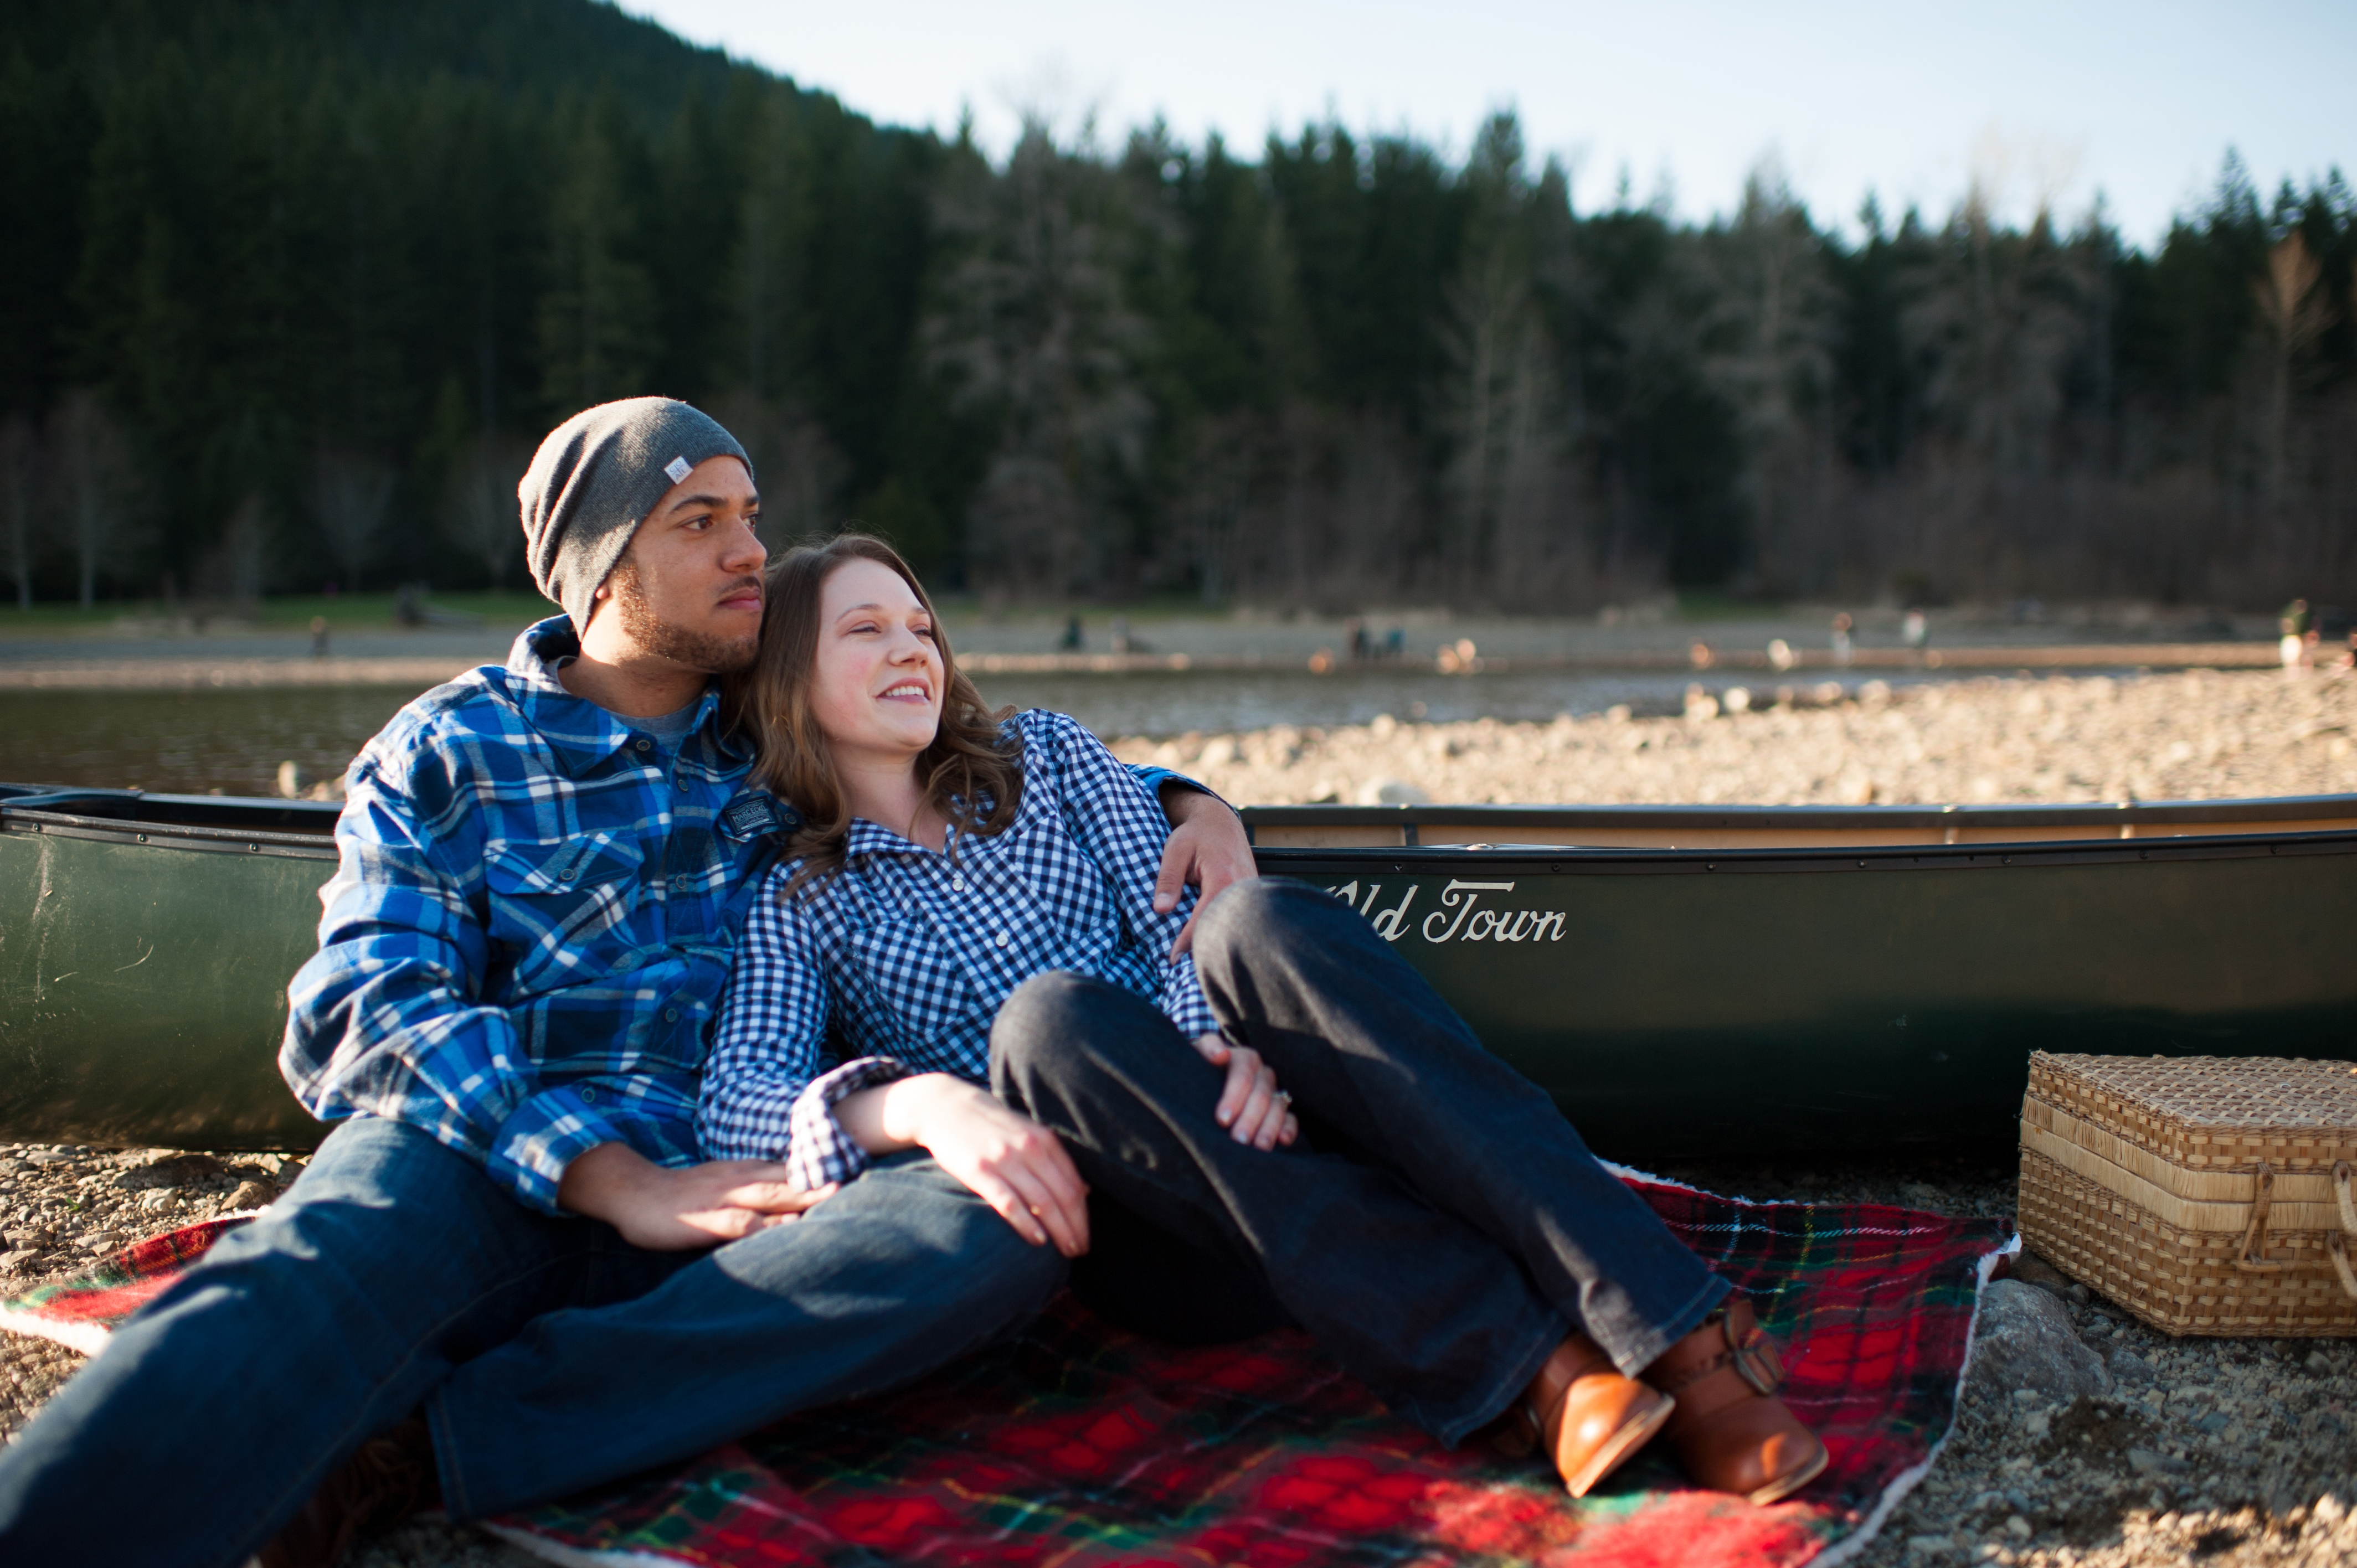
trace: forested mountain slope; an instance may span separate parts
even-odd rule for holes
[[[0,575],[27,595],[244,596],[275,588],[520,580],[511,482],[542,430],[587,401],[658,391],[707,404],[753,446],[779,534],[862,521],[891,533],[942,581],[1016,595],[1122,596],[1161,587],[1275,604],[1454,603],[1577,609],[1682,583],[1899,598],[2124,596],[2262,606],[2295,594],[2357,600],[2357,203],[2338,176],[2267,197],[2229,156],[2214,196],[2145,253],[2092,217],[2048,214],[2017,230],[1977,191],[1947,215],[1864,213],[1846,236],[1812,218],[1765,168],[1739,210],[1697,227],[1628,194],[1579,212],[1562,170],[1527,157],[1511,116],[1484,126],[1461,162],[1418,140],[1312,124],[1247,153],[1137,130],[1109,145],[1039,127],[998,166],[963,142],[895,129],[588,0],[188,0],[181,5],[18,0],[0,18]]]

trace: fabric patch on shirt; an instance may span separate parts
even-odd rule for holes
[[[722,814],[724,822],[740,838],[758,832],[793,830],[802,824],[800,813],[790,807],[781,807],[770,797],[763,795],[746,795],[728,806]]]
[[[673,484],[683,482],[693,470],[691,466],[683,456],[675,456],[662,470]]]

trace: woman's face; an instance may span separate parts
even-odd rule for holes
[[[898,574],[879,563],[856,558],[839,566],[822,585],[812,709],[840,765],[909,763],[931,743],[938,729],[943,697],[943,671],[931,617],[910,587]]]

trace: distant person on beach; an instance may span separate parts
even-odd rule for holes
[[[527,629],[502,667],[480,668],[410,703],[355,760],[316,954],[292,981],[281,1068],[303,1104],[335,1127],[293,1187],[256,1220],[230,1233],[124,1326],[0,1454],[0,1564],[195,1568],[333,1563],[356,1532],[436,1499],[461,1522],[531,1505],[698,1453],[795,1410],[909,1381],[1028,1320],[1064,1282],[1064,1252],[1009,1228],[977,1192],[1038,1162],[996,1137],[1007,1112],[929,1122],[941,1155],[880,1161],[838,1185],[797,1186],[784,1163],[705,1159],[693,1124],[708,1033],[745,910],[762,887],[795,806],[749,779],[752,750],[723,728],[716,679],[753,659],[765,602],[752,464],[729,433],[687,404],[645,397],[586,410],[547,437],[519,489],[535,583],[566,612]],[[1190,871],[1210,892],[1251,871],[1250,849],[1232,811],[1173,779],[1168,901]],[[1131,776],[1144,800],[1167,775]]]
[[[1353,910],[1303,883],[1251,879],[1205,897],[1191,952],[1179,940],[1190,911],[1158,897],[1167,826],[1150,794],[1074,719],[1045,711],[989,713],[957,667],[924,589],[888,545],[856,533],[787,553],[772,569],[761,652],[729,693],[760,754],[754,777],[804,811],[759,895],[723,999],[698,1119],[705,1147],[719,1158],[783,1162],[802,1191],[897,1168],[956,1107],[1004,1119],[1004,1136],[1029,1156],[983,1192],[1017,1232],[1076,1255],[1074,1288],[1116,1322],[1171,1339],[1223,1339],[1293,1322],[1399,1412],[1449,1444],[1486,1431],[1511,1450],[1544,1450],[1573,1493],[1583,1494],[1661,1433],[1695,1481],[1764,1504],[1792,1494],[1824,1469],[1827,1453],[1774,1394],[1781,1371],[1749,1306],[1593,1156],[1544,1093],[1485,1051],[1468,1027]]]

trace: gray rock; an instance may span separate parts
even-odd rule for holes
[[[0,1273],[14,1273],[39,1256],[38,1249],[32,1247],[0,1253]]]
[[[221,1160],[203,1154],[172,1154],[119,1174],[113,1183],[120,1190],[132,1191],[174,1188],[215,1180],[226,1173],[227,1167]]]
[[[2190,1466],[2187,1461],[2140,1447],[2131,1447],[2127,1451],[2126,1456],[2132,1468],[2139,1474],[2181,1475],[2190,1472]]]
[[[2028,1390],[2058,1402],[2107,1391],[2111,1382],[2101,1359],[2076,1337],[2068,1307],[2057,1296],[2015,1280],[1992,1281],[1984,1293],[1974,1341],[1970,1378],[1986,1392]]]
[[[2049,1292],[2060,1297],[2068,1298],[2073,1281],[2060,1269],[2039,1254],[2025,1249],[2012,1262],[2007,1277]]]
[[[2106,1363],[2111,1376],[2122,1385],[2138,1385],[2150,1383],[2158,1375],[2151,1365],[2128,1348],[2121,1347],[2113,1350]]]

